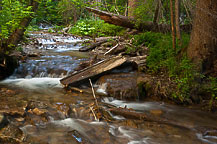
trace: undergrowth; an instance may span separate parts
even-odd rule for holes
[[[209,77],[209,80],[210,82],[207,88],[206,88],[209,93],[211,94],[211,98],[209,104],[209,108],[211,111],[212,105],[214,100],[217,100],[217,77]]]
[[[86,19],[80,19],[69,31],[70,33],[83,36],[99,37],[108,36],[112,36],[121,35],[123,33],[124,29],[124,28],[117,26],[106,23],[102,20]]]
[[[196,88],[198,86],[198,82],[196,80],[197,78],[202,76],[196,71],[195,67],[190,61],[185,54],[180,57],[178,57],[178,52],[179,52],[184,48],[188,46],[188,43],[191,37],[187,34],[183,34],[182,37],[182,44],[181,46],[177,46],[177,50],[175,52],[172,46],[172,39],[170,34],[166,34],[149,32],[144,33],[137,35],[135,35],[134,38],[133,44],[137,46],[141,45],[143,44],[149,48],[149,54],[147,58],[147,65],[149,72],[154,73],[158,73],[162,71],[162,70],[166,70],[171,80],[176,83],[176,90],[172,93],[172,98],[180,100],[182,102],[187,99],[191,98],[190,94],[191,90]]]

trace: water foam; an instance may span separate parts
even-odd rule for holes
[[[44,78],[34,78],[26,79],[22,78],[18,79],[7,79],[3,81],[0,82],[2,84],[8,84],[13,85],[24,88],[29,89],[37,89],[54,88],[62,88],[62,87],[59,80],[61,79],[59,78],[50,78],[46,77]]]

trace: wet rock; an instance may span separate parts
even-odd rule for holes
[[[2,114],[0,114],[0,124],[1,124],[4,118],[4,115]]]
[[[20,118],[16,118],[14,119],[18,122],[23,122],[25,119],[22,117],[18,117]]]
[[[64,103],[57,103],[56,105],[56,109],[60,112],[66,117],[68,117],[68,115],[70,107]]]
[[[14,97],[10,96],[6,97],[8,96],[4,97],[0,97],[1,103],[0,108],[0,112],[10,115],[18,115],[23,116],[25,113],[25,109],[27,105],[27,102],[25,101],[20,101]]]
[[[114,97],[118,99],[138,99],[138,94],[136,80],[136,73],[122,73],[120,74],[113,74],[102,76],[97,82],[98,85],[102,85],[106,83],[107,85],[106,89],[106,93],[110,96]]]
[[[47,113],[45,112],[49,112],[45,109],[40,109],[36,108],[32,110],[33,113],[37,115],[41,115]]]
[[[6,117],[2,114],[0,114],[0,129],[4,127],[8,124],[8,121]]]
[[[217,139],[217,130],[208,130],[210,131],[206,131],[203,136],[215,136]]]
[[[42,123],[48,122],[49,118],[49,115],[45,114],[37,115],[31,111],[28,111],[25,117],[25,124],[29,124],[34,125]]]
[[[72,136],[73,140],[74,138],[76,142],[77,140],[78,143],[85,144],[91,144],[87,138],[86,138],[77,131],[75,130],[68,132],[68,135]]]
[[[0,143],[9,144],[17,144],[22,143],[22,140],[23,142],[25,136],[21,129],[18,129],[20,128],[14,125],[11,124],[6,127],[0,130]]]
[[[31,52],[26,55],[29,57],[39,57],[41,55],[39,53],[35,53]]]
[[[38,108],[41,109],[46,109],[48,107],[47,104],[44,103],[39,101],[32,101],[28,102],[28,106],[27,104],[26,110]]]
[[[0,80],[5,78],[13,73],[15,69],[18,65],[18,62],[16,58],[12,56],[8,56],[0,53]]]
[[[17,139],[5,136],[0,136],[0,143],[5,144],[21,144],[21,141],[17,140]]]
[[[141,76],[137,77],[137,85],[139,89],[140,97],[140,99],[143,99],[152,95],[153,93],[151,79],[148,77],[144,76]]]
[[[49,119],[49,113],[47,109],[48,108],[47,104],[43,103],[45,102],[34,101],[30,101],[26,107],[25,123],[27,124],[31,124],[34,125],[38,123],[43,123],[48,121]]]
[[[74,104],[70,104],[70,108],[68,112],[69,117],[75,118],[79,118],[86,119],[86,120],[90,119],[90,112],[91,114],[90,109],[88,106],[84,106],[83,104],[83,106],[81,105],[79,106]]]
[[[150,110],[150,113],[154,115],[158,116],[162,115],[163,111],[161,110]]]

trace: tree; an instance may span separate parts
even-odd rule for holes
[[[138,0],[128,0],[128,7],[129,5],[128,12],[128,16],[132,18],[134,17],[134,11],[137,6]]]
[[[187,54],[190,59],[196,64],[201,72],[202,72],[206,74],[213,74],[217,77],[217,2],[214,0],[197,0],[196,7],[195,15],[193,25],[193,29],[191,35],[191,39],[189,45],[187,49]]]
[[[157,3],[154,15],[153,23],[157,24],[159,20],[159,18],[161,7],[161,0],[157,0]]]
[[[176,37],[179,41],[179,45],[181,45],[181,39],[180,24],[180,0],[175,0],[175,17],[176,31]]]
[[[32,14],[37,10],[38,6],[38,2],[33,0],[28,1],[28,2],[29,3],[16,0],[9,1],[5,0],[4,0],[2,8],[0,11],[0,24],[1,28],[0,39],[0,53],[4,53],[10,50],[11,47],[15,47],[18,43],[22,37],[24,33],[27,26],[28,26],[32,19]]]
[[[173,47],[176,52],[176,40],[175,29],[174,16],[173,6],[173,2],[174,1],[170,0],[170,13],[171,17],[170,15],[171,19],[171,28],[172,32],[173,46]]]

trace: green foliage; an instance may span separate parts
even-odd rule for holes
[[[126,53],[128,54],[135,53],[137,51],[137,47],[135,47],[130,45],[126,45]]]
[[[17,46],[15,50],[20,51],[18,52],[23,52],[23,48],[20,46],[18,46],[18,48]]]
[[[197,86],[197,83],[195,82],[195,78],[200,77],[201,77],[196,71],[194,65],[190,62],[186,56],[184,56],[180,59],[177,58],[177,55],[172,46],[172,38],[170,34],[166,34],[149,32],[145,32],[145,33],[140,34],[133,37],[134,38],[133,43],[134,45],[138,46],[143,44],[149,47],[149,54],[147,58],[147,65],[149,69],[149,71],[153,73],[157,73],[161,71],[162,70],[167,70],[168,73],[171,79],[176,83],[177,87],[176,91],[174,91],[173,96],[173,98],[179,99],[180,101],[184,101],[185,99],[190,97],[190,90]],[[190,39],[189,35],[185,34],[183,34],[182,45],[180,46],[177,45],[177,51],[179,51],[185,47],[187,47],[188,43]]]
[[[153,17],[155,9],[154,0],[146,0],[145,2],[141,0],[137,2],[137,6],[134,11],[133,14],[136,17],[133,17],[137,20],[136,24],[139,24],[140,22],[147,21],[152,21],[153,19]]]
[[[174,51],[172,47],[172,40],[170,35],[165,35],[161,33],[146,32],[139,35],[136,35],[134,38],[133,44],[137,46],[143,44],[150,48],[149,49],[151,50],[149,51],[149,55],[147,58],[147,65],[151,71],[156,72],[162,68],[164,66],[172,67],[171,66],[173,57],[171,56],[174,56]]]
[[[35,15],[35,17],[32,21],[32,24],[46,23],[54,25],[52,24],[60,24],[62,23],[62,19],[61,15],[58,14],[59,9],[58,5],[58,1],[44,0],[40,3],[40,4],[38,9]]]
[[[213,101],[216,100],[217,100],[217,77],[209,77],[209,81],[210,81],[209,85],[207,89],[207,93],[208,91],[211,95],[210,104],[209,105],[210,109],[211,109]]]
[[[127,6],[128,0],[121,0],[115,1],[111,0],[108,0],[104,1],[102,3],[98,3],[98,5],[100,8],[102,10],[117,14],[125,15]]]
[[[26,17],[30,16],[31,12],[31,7],[29,6],[27,6],[27,4],[21,1],[17,0],[2,0],[0,4],[2,8],[0,11],[0,23],[1,31],[0,36],[1,40],[6,39],[7,39],[12,32],[21,25],[20,24],[20,23],[23,18]]]
[[[210,85],[209,92],[211,92],[213,98],[217,100],[217,77],[211,77],[209,78],[211,82],[210,81]]]
[[[27,28],[26,32],[24,33],[26,34],[31,31],[36,31],[40,30],[39,26],[35,25],[29,25]]]
[[[173,93],[173,95],[175,98],[179,98],[179,100],[184,101],[185,98],[190,98],[190,94],[191,90],[196,88],[198,85],[198,84],[195,80],[196,78],[200,78],[204,77],[197,72],[195,67],[185,55],[178,64],[177,62],[176,62],[173,69],[173,75],[175,79],[173,80],[176,82],[177,86],[177,91]],[[175,72],[174,70],[175,68]]]
[[[120,33],[123,29],[123,28],[113,25],[105,23],[101,20],[83,19],[81,20],[80,20],[71,28],[69,32],[73,34],[81,35],[84,36],[84,35],[89,36],[95,37],[106,36],[114,36]]]

